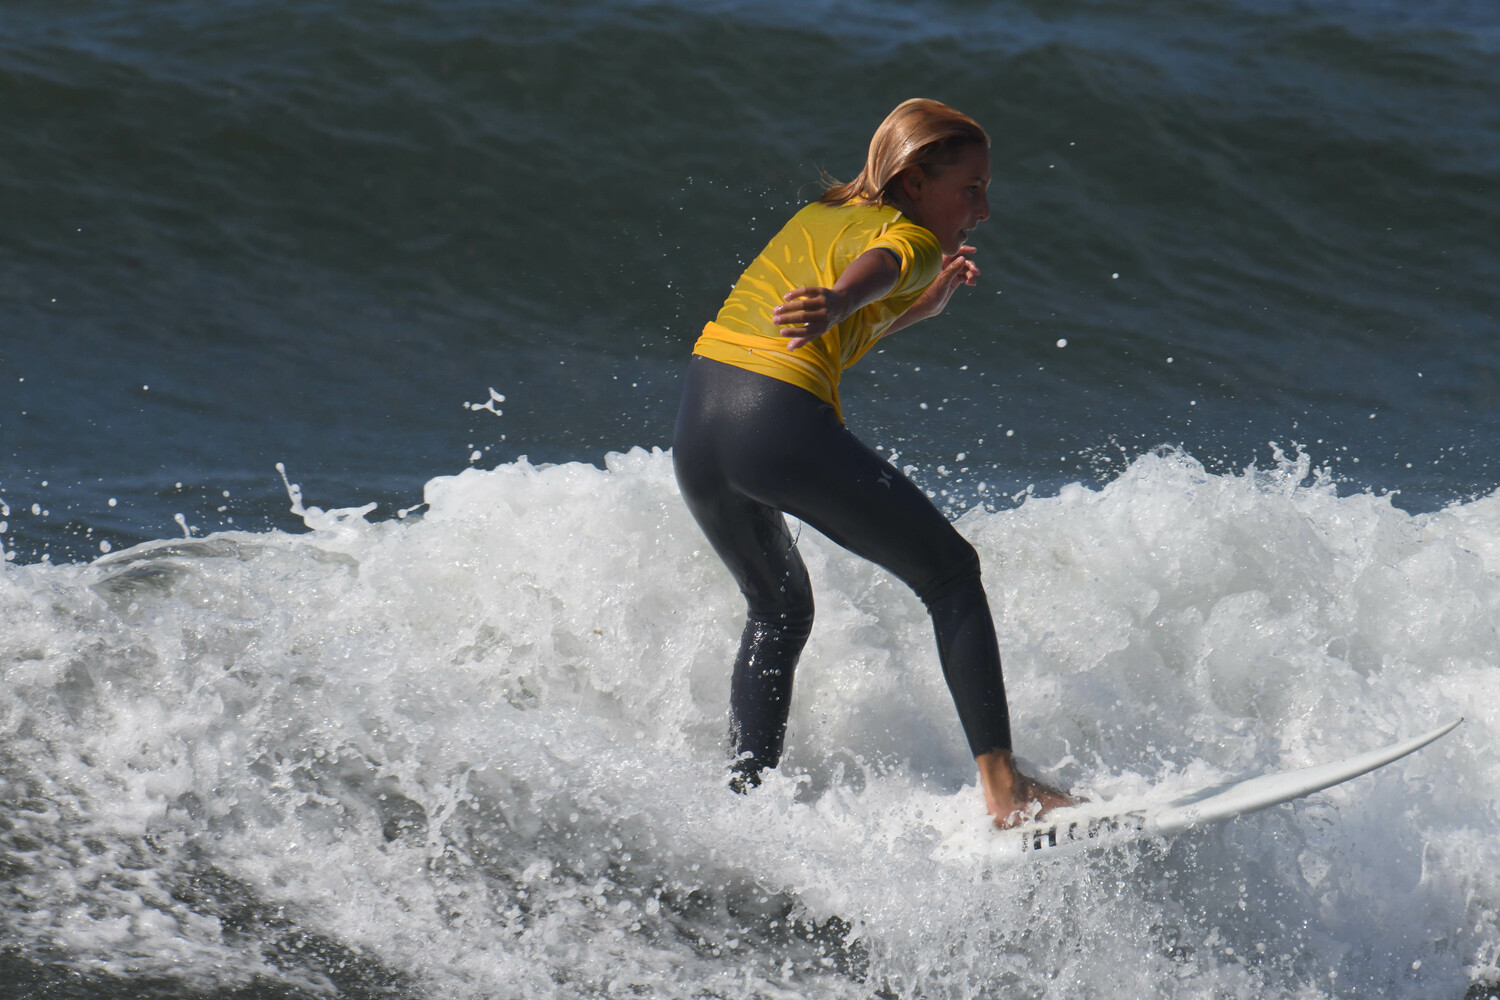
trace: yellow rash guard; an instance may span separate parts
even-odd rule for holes
[[[841,372],[855,363],[924,292],[941,270],[942,251],[935,234],[903,217],[894,207],[858,204],[834,206],[816,202],[800,210],[742,274],[714,321],[708,322],[692,353],[799,386],[833,406],[842,421],[838,388]],[[857,257],[873,248],[887,248],[899,258],[901,271],[895,287],[884,298],[869,304],[810,343],[792,352],[770,315],[791,289],[808,286],[832,288],[845,268]]]

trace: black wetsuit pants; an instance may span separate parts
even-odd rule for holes
[[[803,388],[695,355],[690,362],[673,442],[676,478],[688,507],[748,601],[748,615],[730,685],[731,737],[738,771],[755,781],[761,769],[777,765],[783,748],[794,669],[811,628],[814,606],[808,575],[781,512],[789,513],[849,550],[880,565],[912,588],[925,604],[934,623],[940,661],[973,755],[1012,747],[998,646],[975,551],[917,486],[844,427],[833,408]]]

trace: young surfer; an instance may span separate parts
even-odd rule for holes
[[[901,579],[923,600],[935,627],[940,662],[979,773],[989,812],[1001,827],[1070,801],[1064,794],[1022,774],[1015,765],[998,646],[975,551],[918,487],[844,427],[838,391],[839,375],[883,337],[941,313],[959,285],[974,285],[979,272],[965,239],[988,215],[989,139],[977,122],[936,101],[913,99],[900,104],[876,130],[863,172],[799,211],[747,269],[694,346],[674,435],[675,470],[683,498],[747,600],[748,614],[731,680],[730,708],[736,789],[744,790],[781,759],[794,670],[811,628],[814,606],[808,575],[782,514],[790,514]]]

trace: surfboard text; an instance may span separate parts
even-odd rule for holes
[[[1023,851],[1035,851],[1097,840],[1108,835],[1139,832],[1146,827],[1146,813],[1140,810],[1132,810],[1117,814],[1072,820],[1038,828],[1031,828],[1023,831]]]

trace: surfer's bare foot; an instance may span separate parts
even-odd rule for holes
[[[976,758],[985,795],[987,808],[996,826],[1003,829],[1044,814],[1055,808],[1075,804],[1076,800],[1061,791],[1022,773],[1016,766],[1010,752],[997,750],[982,754]]]

